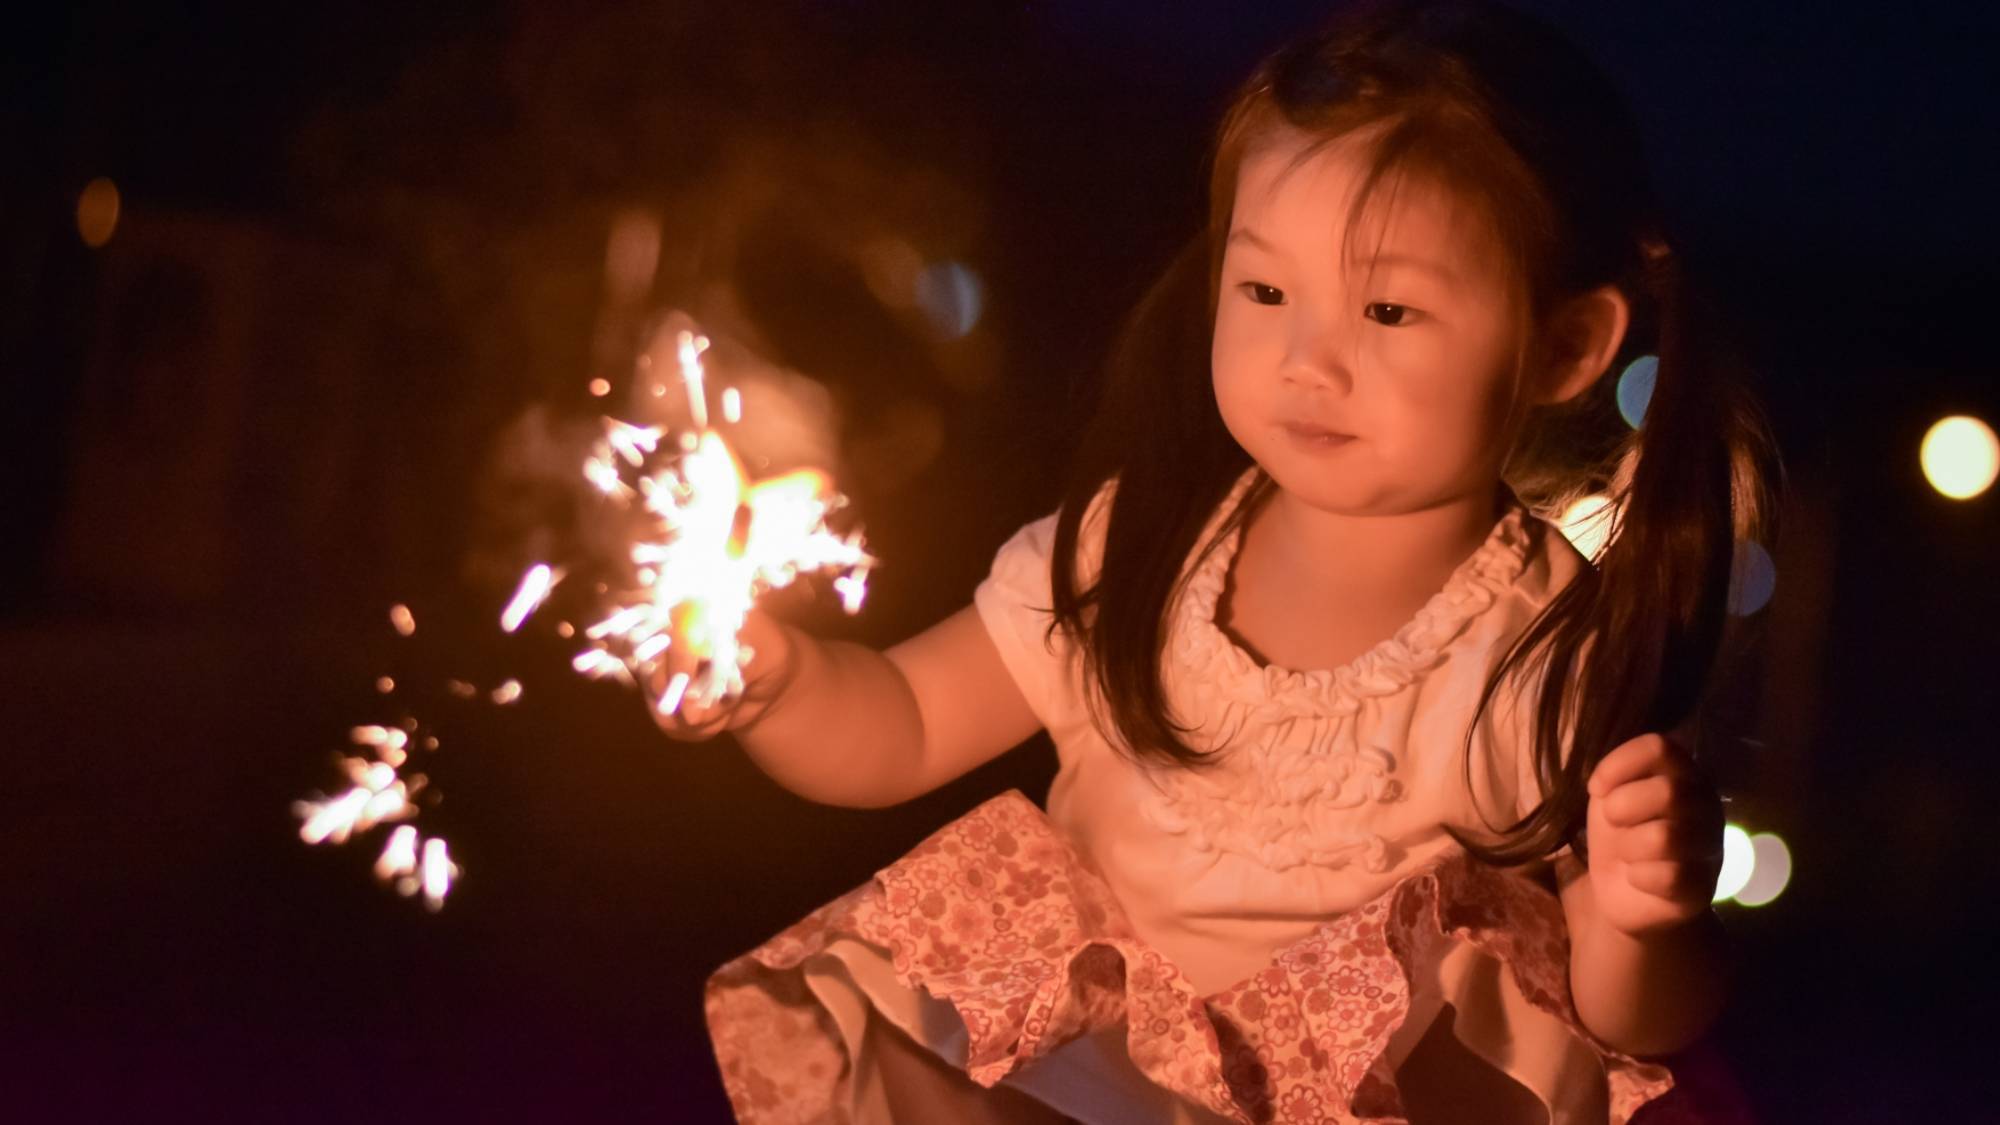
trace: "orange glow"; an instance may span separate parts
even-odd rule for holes
[[[115,184],[109,178],[99,177],[90,181],[79,195],[76,210],[76,221],[79,234],[85,244],[94,249],[104,247],[113,236],[119,220],[121,208],[120,194]]]
[[[865,281],[878,300],[889,308],[906,309],[916,305],[918,279],[923,269],[924,259],[915,247],[900,238],[888,237],[871,243],[862,249],[860,256]]]
[[[607,240],[606,257],[606,281],[613,298],[620,301],[632,300],[645,292],[653,283],[660,254],[662,230],[661,219],[647,211],[635,209],[622,212],[614,220]]]

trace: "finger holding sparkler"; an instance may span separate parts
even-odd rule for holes
[[[646,686],[655,704],[651,712],[664,733],[680,741],[702,741],[724,732],[743,729],[756,723],[777,701],[790,677],[795,646],[785,626],[759,608],[750,608],[738,633],[739,645],[755,655],[743,665],[741,691],[731,697],[712,699],[689,698],[688,689],[703,673],[702,662],[689,645],[678,651],[670,648],[668,657],[660,662]]]

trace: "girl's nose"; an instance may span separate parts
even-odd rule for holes
[[[1345,391],[1351,384],[1351,373],[1341,334],[1325,324],[1312,322],[1311,318],[1302,317],[1294,324],[1280,372],[1283,379],[1304,389]]]

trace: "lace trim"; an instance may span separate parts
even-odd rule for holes
[[[1402,691],[1439,663],[1446,649],[1519,578],[1525,568],[1531,540],[1524,509],[1515,503],[1413,618],[1389,637],[1341,668],[1307,671],[1260,665],[1216,625],[1216,608],[1241,541],[1241,528],[1228,535],[1189,573],[1170,625],[1170,692],[1179,720],[1194,727],[1193,746],[1229,755],[1216,771],[1204,775],[1181,769],[1155,771],[1160,800],[1147,810],[1149,820],[1199,852],[1224,851],[1244,855],[1275,871],[1310,863],[1335,868],[1357,863],[1369,873],[1387,873],[1402,859],[1398,849],[1376,834],[1352,830],[1349,809],[1401,800],[1406,794],[1395,776],[1400,748],[1364,738],[1359,718],[1364,702]],[[1255,469],[1240,480],[1203,535],[1206,544],[1254,480]]]
[[[1240,527],[1219,543],[1187,578],[1175,614],[1171,644],[1176,663],[1191,673],[1191,682],[1225,688],[1228,698],[1290,715],[1306,712],[1331,716],[1354,714],[1361,700],[1401,690],[1438,663],[1444,649],[1517,580],[1525,568],[1531,539],[1525,509],[1513,502],[1482,543],[1397,632],[1343,666],[1326,670],[1295,671],[1274,665],[1261,666],[1216,625],[1217,606],[1243,537]],[[1238,483],[1201,539],[1206,543],[1248,489],[1254,470]]]

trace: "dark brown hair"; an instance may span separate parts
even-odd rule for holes
[[[1460,837],[1469,850],[1494,863],[1524,862],[1581,840],[1588,774],[1609,750],[1637,733],[1671,730],[1693,714],[1718,653],[1735,540],[1762,527],[1774,464],[1758,418],[1682,271],[1649,187],[1638,131],[1612,84],[1562,36],[1526,15],[1482,2],[1361,4],[1263,62],[1225,113],[1213,157],[1209,229],[1182,251],[1135,310],[1121,334],[1058,519],[1052,564],[1053,626],[1077,639],[1100,725],[1133,756],[1197,769],[1218,757],[1190,749],[1170,712],[1162,679],[1166,619],[1191,552],[1209,550],[1241,524],[1272,485],[1262,474],[1208,543],[1195,541],[1251,461],[1225,428],[1213,398],[1209,361],[1216,288],[1239,167],[1249,150],[1283,132],[1321,145],[1366,130],[1370,163],[1347,223],[1352,234],[1372,192],[1395,176],[1440,186],[1483,218],[1522,291],[1528,333],[1564,299],[1610,284],[1626,295],[1633,317],[1618,364],[1654,352],[1660,364],[1642,428],[1629,434],[1614,408],[1612,378],[1563,407],[1538,408],[1503,475],[1524,501],[1543,512],[1585,490],[1611,490],[1619,515],[1611,544],[1550,602],[1505,654],[1479,702],[1482,715],[1510,675],[1535,682],[1533,752],[1544,801],[1494,844]],[[1100,571],[1083,586],[1073,566],[1084,513],[1103,487],[1115,479]]]

